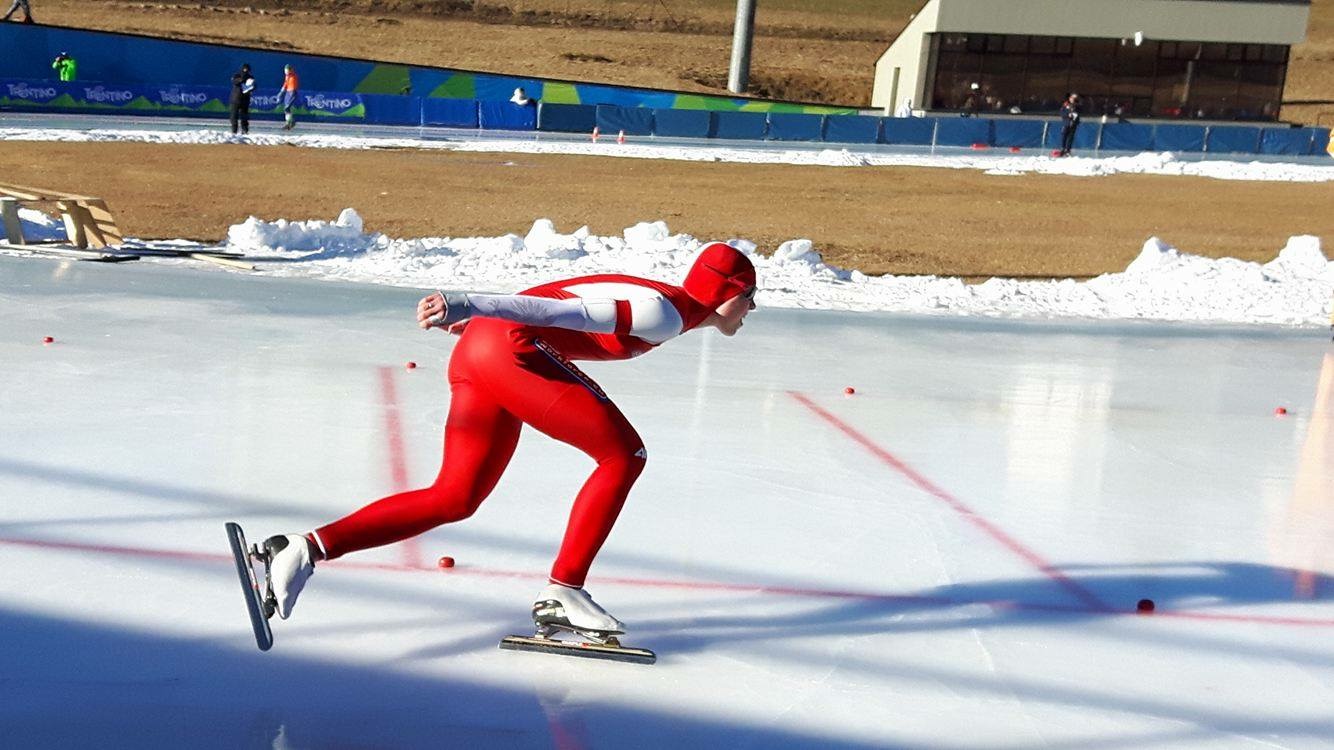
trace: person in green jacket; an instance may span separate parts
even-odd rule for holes
[[[57,71],[59,78],[62,82],[67,82],[75,80],[77,68],[77,63],[75,59],[66,52],[62,52],[55,59],[52,64],[52,68]]]

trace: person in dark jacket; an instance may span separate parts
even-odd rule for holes
[[[1080,114],[1078,110],[1079,100],[1077,94],[1071,93],[1059,112],[1062,119],[1062,141],[1059,156],[1069,156],[1080,120]]]
[[[231,134],[237,134],[239,125],[241,134],[248,134],[249,124],[249,113],[251,97],[255,87],[255,83],[249,64],[243,64],[240,70],[232,75],[231,80],[230,111]]]

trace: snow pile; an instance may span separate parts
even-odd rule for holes
[[[810,239],[789,240],[766,257],[745,239],[729,240],[754,260],[762,283],[757,302],[763,306],[963,315],[1195,321],[1297,325],[1326,325],[1334,298],[1334,264],[1325,257],[1317,237],[1296,236],[1266,265],[1231,259],[1211,259],[1182,252],[1158,238],[1150,238],[1127,269],[1083,282],[994,279],[972,286],[959,279],[930,276],[870,276],[826,264]],[[624,230],[621,236],[597,236],[584,227],[562,234],[549,219],[538,219],[524,236],[398,239],[364,231],[359,215],[347,208],[336,221],[266,222],[253,217],[229,230],[228,249],[247,252],[266,273],[419,287],[509,293],[553,279],[600,273],[626,273],[678,283],[704,242],[685,234],[672,234],[665,222],[642,222]],[[282,263],[264,264],[266,255],[282,259]]]
[[[932,153],[928,147],[904,147],[895,152],[886,147],[832,147],[827,144],[795,145],[722,145],[717,141],[704,140],[688,145],[663,145],[646,136],[621,145],[610,139],[595,143],[585,139],[571,140],[559,135],[468,135],[424,137],[266,132],[234,137],[223,127],[201,128],[196,121],[157,121],[157,129],[108,128],[79,129],[29,128],[0,128],[0,140],[89,142],[126,141],[157,143],[289,145],[313,148],[364,149],[406,148],[501,153],[597,155],[626,158],[743,163],[774,163],[855,168],[905,166],[980,170],[994,175],[1047,174],[1094,177],[1116,174],[1146,174],[1196,176],[1233,180],[1305,182],[1334,181],[1334,161],[1308,159],[1306,163],[1214,160],[1200,161],[1168,153],[1145,153],[1121,156],[1052,158],[1044,149],[1026,150],[1015,156],[1003,148],[978,152],[953,149]]]
[[[356,211],[350,208],[343,210],[334,222],[312,221],[289,222],[283,218],[271,223],[251,217],[243,223],[229,227],[226,243],[238,252],[272,251],[280,255],[313,251],[319,251],[322,256],[333,256],[358,253],[367,250],[363,221]]]

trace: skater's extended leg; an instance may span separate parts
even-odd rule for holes
[[[444,457],[438,477],[430,487],[392,495],[372,503],[344,518],[317,529],[314,535],[321,546],[325,557],[332,559],[353,551],[384,545],[412,537],[443,524],[457,521],[470,517],[495,486],[509,461],[517,444],[521,422],[470,381],[452,382],[452,398],[444,437]]]

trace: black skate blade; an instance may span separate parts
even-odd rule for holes
[[[252,565],[250,550],[240,525],[227,521],[226,526],[229,541],[234,558],[258,648],[262,651],[267,651],[273,646],[273,636],[266,612],[264,594],[257,579]]]
[[[510,635],[502,639],[498,647],[503,650],[525,651],[557,654],[596,659],[643,664],[652,664],[656,662],[656,655],[651,650],[583,642],[562,641],[551,639]]]

